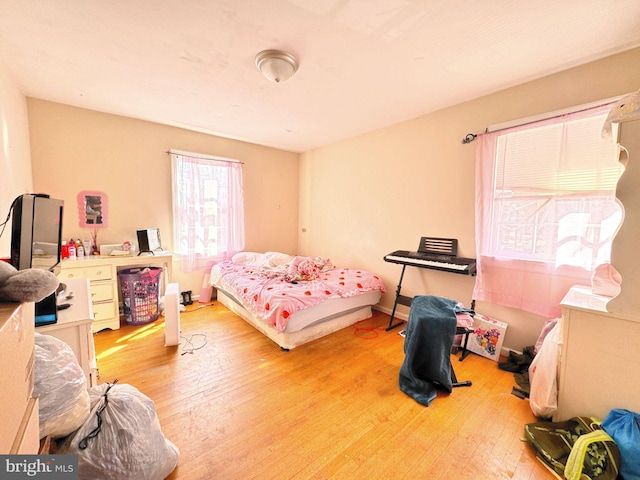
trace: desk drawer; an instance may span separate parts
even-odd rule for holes
[[[38,398],[30,398],[27,403],[23,418],[9,454],[37,454],[39,446],[39,413]]]
[[[93,303],[94,319],[96,321],[110,319],[117,316],[116,301],[109,301],[111,302]]]
[[[64,280],[74,279],[81,278],[85,278],[84,270],[80,268],[74,268],[72,269],[63,269],[58,275],[59,280],[64,282]]]
[[[102,302],[107,301],[114,300],[113,287],[112,281],[105,283],[91,283],[91,297],[92,303]]]
[[[113,270],[112,265],[106,265],[79,267],[70,268],[65,266],[59,274],[58,276],[60,280],[80,278],[88,278],[92,281],[107,280],[111,280],[113,277]]]
[[[105,265],[101,266],[85,267],[85,276],[88,277],[91,281],[102,280],[108,280],[113,278],[112,269],[110,265]]]

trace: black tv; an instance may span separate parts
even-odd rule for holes
[[[16,198],[12,204],[11,243],[10,263],[17,269],[40,268],[48,270],[55,274],[59,273],[61,257],[62,225],[64,205],[63,200],[54,199],[44,194],[25,194]],[[57,323],[57,305],[55,291],[52,295],[35,304],[36,326]]]

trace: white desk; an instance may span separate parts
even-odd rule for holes
[[[90,290],[90,282],[88,278],[66,279],[67,295],[72,294],[73,298],[61,301],[58,303],[70,303],[71,307],[58,311],[58,323],[36,327],[36,332],[53,336],[65,342],[70,346],[87,378],[87,387],[97,386],[97,367],[92,327],[94,316],[92,305],[89,294]]]
[[[61,270],[58,276],[61,282],[66,283],[71,279],[80,278],[88,278],[90,282],[91,297],[95,320],[93,327],[94,333],[108,328],[114,330],[120,328],[118,279],[117,274],[119,269],[150,266],[163,268],[163,276],[162,289],[170,282],[172,271],[172,254],[154,255],[142,255],[138,256],[96,256],[82,257],[74,260],[66,259],[61,262]],[[163,295],[163,289],[159,294]]]

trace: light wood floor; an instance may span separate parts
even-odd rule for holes
[[[183,339],[181,347],[164,347],[164,321],[141,326],[123,326],[120,330],[98,332],[95,337],[101,383],[117,381],[135,386],[154,401],[164,435],[180,449],[179,463],[169,479],[507,479],[545,479],[554,478],[535,458],[530,446],[522,440],[524,424],[536,421],[527,402],[512,395],[513,374],[500,370],[495,362],[472,354],[462,362],[451,357],[459,380],[472,380],[473,386],[454,389],[452,395],[440,394],[429,408],[420,405],[398,389],[398,373],[404,357],[403,340],[395,331],[385,332],[389,316],[378,312],[370,319],[287,353],[217,302],[206,306],[195,303],[181,317],[181,335],[192,340],[194,353],[182,353],[189,344]]]

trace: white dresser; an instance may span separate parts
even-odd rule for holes
[[[4,358],[0,365],[0,454],[37,454],[39,446],[39,416],[38,399],[33,397],[35,356],[34,355],[34,303],[0,303],[0,349]]]
[[[61,261],[61,270],[58,276],[59,280],[64,283],[68,280],[83,278],[89,279],[94,318],[93,331],[97,332],[108,328],[114,330],[120,328],[119,302],[119,293],[117,273],[119,269],[137,267],[153,266],[163,268],[163,285],[169,284],[172,271],[172,255],[168,254],[162,255],[120,256],[96,256],[82,257],[73,260],[69,259]]]
[[[638,350],[640,346],[640,314],[634,317],[626,317],[607,312],[605,306],[610,298],[591,294],[590,287],[573,287],[562,301],[562,339],[559,369],[558,409],[552,420],[563,421],[575,416],[596,416],[602,419],[615,407],[640,412],[640,354]]]

